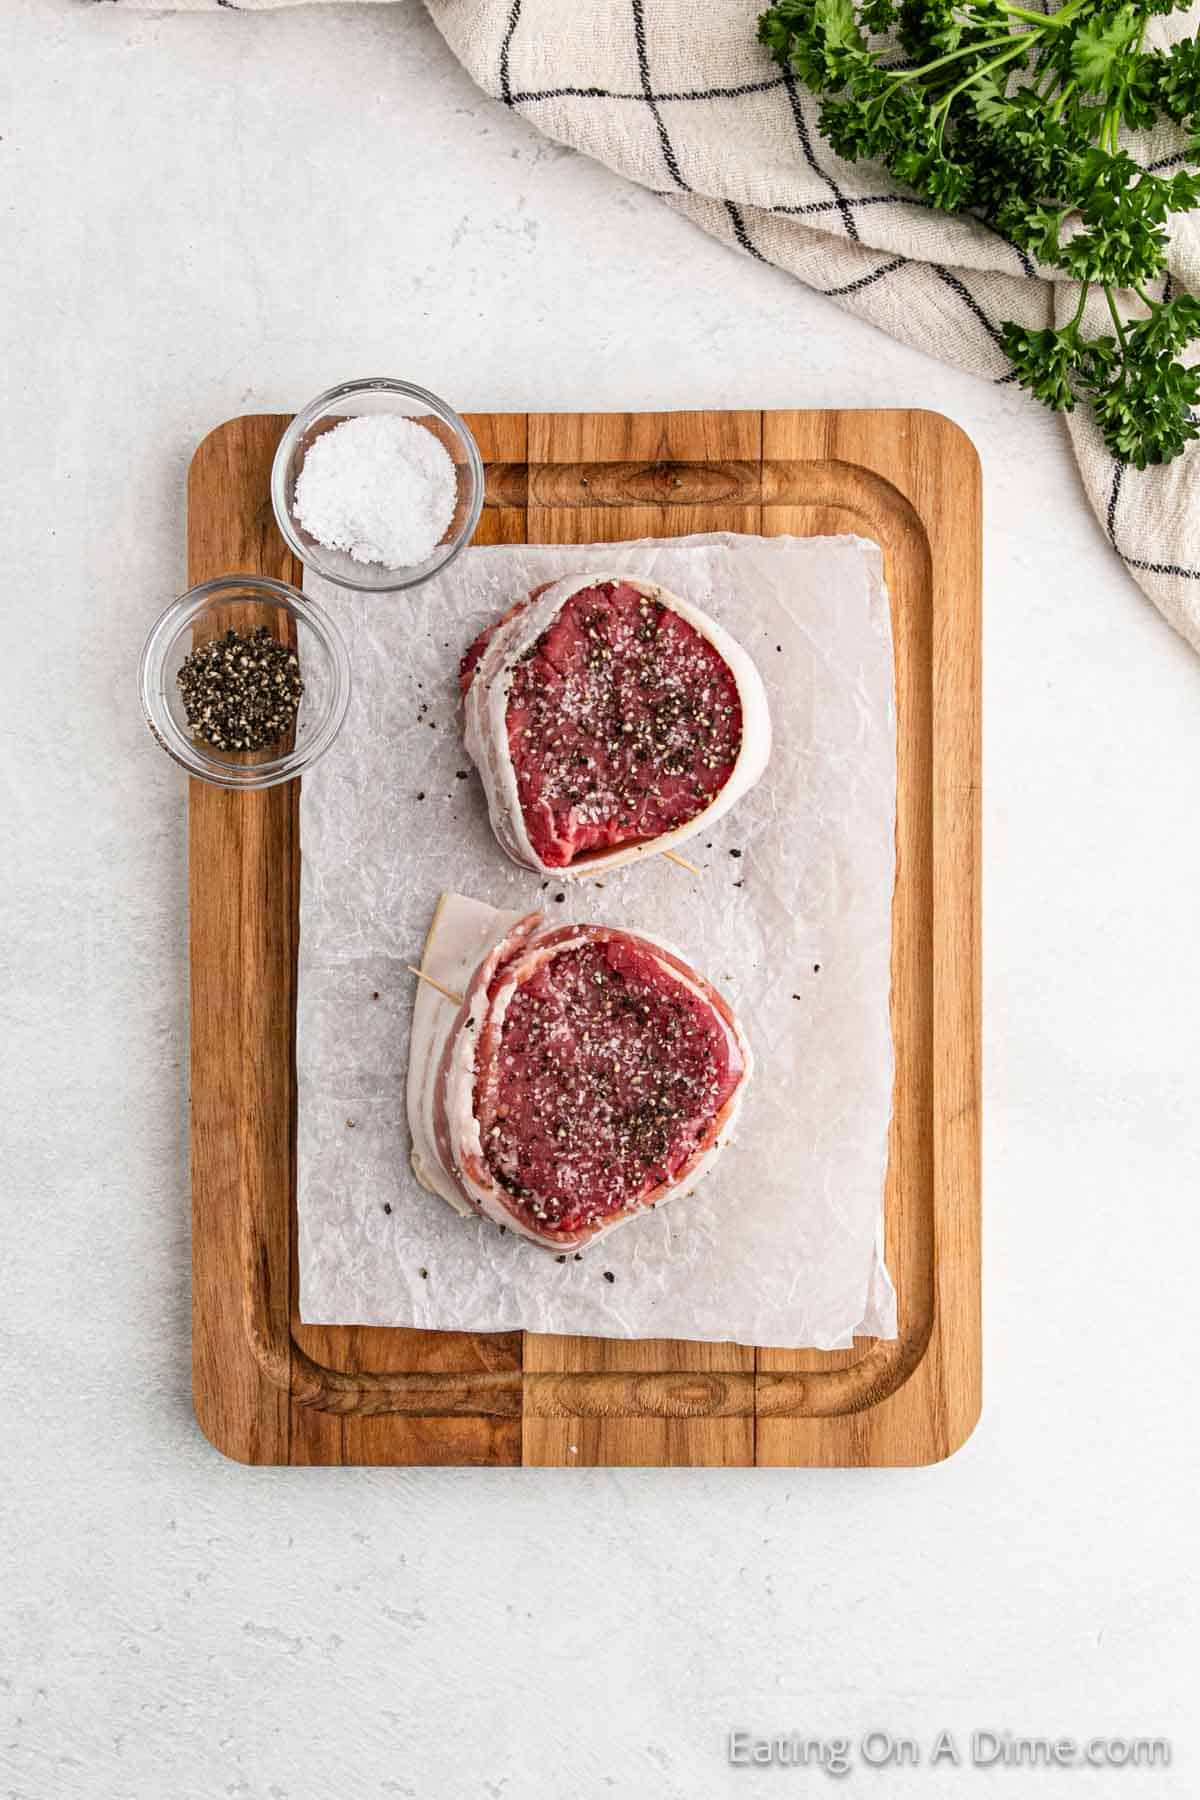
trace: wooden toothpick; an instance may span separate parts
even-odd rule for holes
[[[665,858],[693,875],[699,876],[702,872],[700,868],[680,855],[670,850],[660,852]]]
[[[463,996],[450,990],[424,971],[412,965],[406,965],[409,972],[436,990],[445,998],[458,1006],[463,1003]]]

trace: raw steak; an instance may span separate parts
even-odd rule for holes
[[[424,983],[416,999],[408,1094],[414,1170],[421,1182],[462,1210],[467,1206],[543,1245],[560,1251],[585,1244],[636,1213],[694,1187],[731,1135],[751,1063],[749,1049],[728,1005],[680,956],[647,937],[601,925],[544,926],[542,914],[506,915],[457,895],[443,895],[426,948],[426,967],[458,972],[464,1000],[458,1007]]]
[[[770,752],[769,714],[761,680],[749,657],[715,621],[653,583],[618,577],[570,577],[534,591],[473,642],[461,661],[460,682],[466,697],[466,744],[483,777],[494,833],[514,861],[544,871],[581,875],[671,847],[710,825],[760,777]]]

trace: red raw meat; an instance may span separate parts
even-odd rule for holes
[[[651,940],[611,927],[587,925],[546,928],[536,913],[514,923],[482,959],[436,1057],[426,1065],[432,1082],[433,1157],[453,1196],[543,1245],[559,1249],[582,1245],[635,1213],[694,1186],[729,1137],[752,1059],[727,1002],[677,955]]]
[[[503,681],[503,716],[476,706],[474,731],[468,725],[468,746],[482,770],[499,838],[510,854],[547,870],[567,870],[580,859],[654,842],[680,830],[706,812],[726,789],[742,756],[745,723],[742,688],[751,687],[757,729],[751,768],[743,767],[739,792],[758,777],[769,749],[769,726],[760,682],[747,657],[709,620],[710,638],[650,584],[613,579],[588,581],[571,591],[567,583],[545,584],[474,640],[460,664],[460,686],[468,697],[490,642],[552,587],[567,589],[538,636],[496,669],[493,655],[486,679]],[[501,730],[525,844],[502,798],[493,805],[500,779],[494,734]],[[737,673],[714,637],[719,636],[742,665]]]

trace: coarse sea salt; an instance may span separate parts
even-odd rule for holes
[[[404,569],[420,563],[430,556],[452,523],[457,497],[457,477],[454,462],[440,439],[423,425],[396,413],[350,417],[317,438],[308,449],[296,481],[293,512],[301,525],[325,546],[345,552],[356,562]]]

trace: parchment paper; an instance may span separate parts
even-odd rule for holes
[[[300,1305],[305,1321],[690,1338],[779,1346],[847,1347],[854,1332],[895,1336],[895,1297],[881,1254],[882,1200],[893,1071],[888,1009],[895,800],[894,683],[889,611],[877,547],[860,539],[773,539],[720,535],[596,547],[496,547],[467,551],[447,573],[410,596],[352,595],[305,576],[347,635],[356,687],[341,739],[303,782],[298,1024]],[[414,979],[437,896],[447,887],[511,910],[543,904],[551,920],[591,919],[645,929],[675,943],[735,1004],[758,1059],[736,1140],[695,1193],[631,1222],[567,1262],[482,1220],[461,1218],[414,1181],[403,1101]],[[646,575],[693,601],[728,627],[759,664],[770,702],[775,744],[765,777],[712,831],[681,847],[704,871],[697,879],[659,857],[583,883],[548,883],[510,863],[492,838],[479,779],[462,749],[456,673],[459,655],[476,632],[534,584],[574,572]]]

